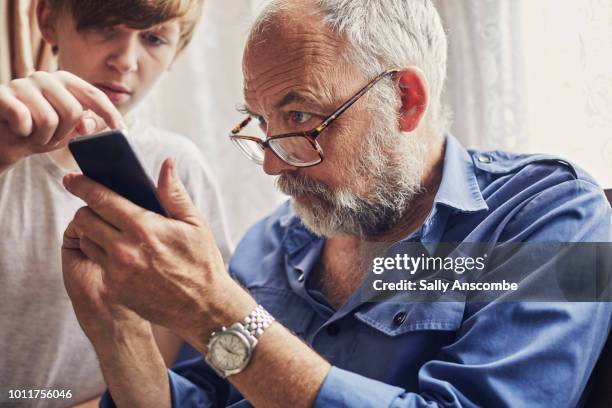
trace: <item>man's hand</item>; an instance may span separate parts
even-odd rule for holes
[[[75,136],[95,133],[108,127],[115,128],[122,125],[122,116],[105,94],[94,86],[70,73],[62,71],[51,73],[38,71],[28,77],[14,80],[5,85],[0,85],[0,171],[16,162],[22,158],[35,153],[44,153],[64,147]]]
[[[84,331],[93,342],[100,335],[110,334],[114,332],[114,327],[123,325],[136,324],[147,324],[135,313],[124,306],[114,303],[109,297],[105,282],[103,269],[96,263],[86,256],[85,252],[95,251],[94,244],[86,237],[82,236],[82,232],[72,222],[64,233],[62,249],[62,264],[65,287],[74,307],[75,313]]]
[[[66,234],[80,236],[80,247],[86,256],[104,269],[101,280],[111,302],[126,305],[147,320],[167,327],[202,351],[211,331],[240,320],[256,306],[255,301],[233,281],[225,269],[223,261],[206,222],[193,205],[177,175],[173,161],[167,159],[162,166],[158,188],[160,199],[172,218],[166,218],[141,208],[84,176],[71,174],[65,177],[64,182],[68,190],[89,204],[78,211]],[[71,262],[76,260],[64,260],[65,268]],[[77,261],[85,264],[84,258]]]

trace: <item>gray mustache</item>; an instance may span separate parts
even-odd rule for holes
[[[284,173],[277,177],[276,181],[276,185],[279,190],[285,194],[292,196],[304,194],[332,194],[333,192],[330,187],[323,183],[302,175],[295,173]]]

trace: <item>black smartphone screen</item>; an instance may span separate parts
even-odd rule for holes
[[[123,133],[119,129],[105,132],[72,140],[68,146],[72,154],[84,175],[114,191],[139,206],[164,216],[169,216],[160,201],[154,184],[147,174]]]

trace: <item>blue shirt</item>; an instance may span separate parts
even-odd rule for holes
[[[364,303],[357,292],[338,310],[334,310],[308,279],[324,246],[324,239],[308,232],[286,203],[273,214],[251,228],[241,242],[231,261],[230,271],[277,320],[300,337],[333,365],[322,386],[315,402],[315,407],[457,407],[576,406],[584,392],[589,376],[610,329],[612,308],[609,303],[530,302],[492,303],[484,307],[463,301],[418,303],[400,302]],[[597,183],[579,168],[553,156],[466,151],[453,136],[447,136],[443,174],[433,209],[423,225],[405,240],[425,242],[612,242],[612,220],[610,207]],[[218,378],[202,359],[198,358],[176,367],[169,374],[173,407],[250,406],[227,381]],[[107,393],[101,406],[113,405]]]

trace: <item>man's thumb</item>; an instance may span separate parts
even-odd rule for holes
[[[158,193],[162,204],[172,218],[193,224],[197,223],[198,213],[193,204],[184,186],[178,176],[174,159],[166,159],[162,165],[158,182]]]

